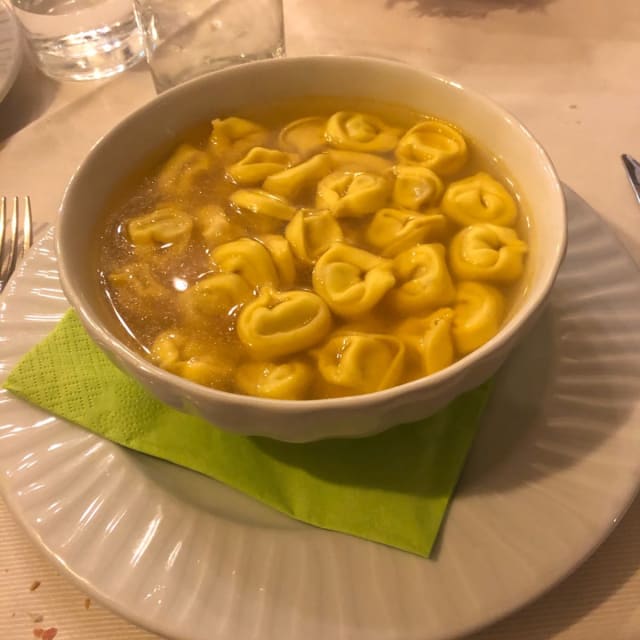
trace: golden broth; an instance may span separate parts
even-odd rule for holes
[[[283,264],[275,258],[293,249],[288,240],[274,241],[273,236],[293,238],[291,215],[277,217],[256,213],[229,201],[243,191],[267,186],[269,176],[246,185],[236,185],[227,173],[255,147],[280,149],[279,134],[288,123],[310,117],[326,118],[343,111],[375,115],[402,141],[413,126],[434,120],[401,107],[358,100],[314,97],[247,109],[231,115],[259,123],[262,133],[239,153],[211,145],[211,123],[204,123],[183,134],[175,146],[187,143],[202,155],[188,151],[180,169],[181,152],[138,171],[113,198],[97,241],[97,270],[109,306],[120,325],[124,339],[154,362],[179,375],[223,390],[280,398],[323,398],[373,391],[427,375],[462,357],[476,341],[459,338],[463,314],[459,281],[452,277],[455,293],[445,291],[442,304],[414,306],[413,297],[398,293],[399,283],[413,282],[408,275],[403,281],[398,273],[423,268],[413,263],[403,266],[399,254],[415,256],[417,244],[446,246],[445,269],[450,274],[452,240],[465,226],[440,212],[442,193],[427,205],[411,210],[398,205],[393,186],[400,180],[389,170],[363,171],[364,165],[345,163],[350,179],[365,172],[374,183],[382,176],[387,185],[369,213],[333,210],[327,225],[340,228],[341,244],[376,256],[387,253],[375,269],[356,266],[338,256],[326,268],[327,277],[318,275],[325,250],[307,260],[292,252],[293,273],[283,277]],[[424,215],[431,215],[435,223],[400,251],[390,247],[397,238],[372,234],[372,222],[382,208],[403,211],[425,223]],[[442,179],[443,193],[466,178],[484,171],[510,190],[514,205],[517,200],[506,172],[489,153],[465,136],[468,157],[461,168],[449,166]],[[270,333],[267,345],[261,332],[255,341],[242,328],[255,301],[272,295],[255,314],[260,331],[276,319],[275,307],[291,307],[298,334],[276,343]],[[362,310],[345,309],[342,299],[377,269],[378,287],[387,287],[374,304]],[[332,160],[331,171],[303,185],[294,196],[283,198],[292,211],[317,210],[318,184],[341,168]],[[494,334],[523,290],[523,274],[497,285],[504,307],[483,342]],[[261,275],[257,260],[247,258],[242,269],[237,268],[237,251],[256,248],[251,242],[222,248],[242,238],[256,239],[274,261],[263,268],[277,275]],[[220,307],[203,285],[211,275],[231,274],[225,283],[228,308]],[[296,167],[341,145],[335,142],[308,153],[289,152],[289,165]],[[526,240],[530,221],[520,205],[517,220],[506,225]],[[390,150],[370,153],[393,166],[414,166],[395,157],[397,145]],[[487,254],[501,249],[492,238],[476,251],[481,263]],[[357,120],[356,137],[367,137],[372,127]],[[440,308],[452,309],[434,321],[426,328],[424,321]],[[349,193],[339,186],[326,192],[341,201]],[[288,292],[315,292],[314,297],[285,299]],[[192,229],[180,241],[175,239],[179,225]],[[316,322],[323,327],[310,337],[302,334]],[[276,170],[275,189],[289,189]],[[492,194],[479,196],[483,206],[491,206]],[[346,283],[359,269],[363,278],[354,284]],[[245,286],[237,277],[244,277],[251,295],[239,295]],[[354,360],[351,372],[339,371],[341,365]],[[312,305],[318,315],[300,320]],[[166,219],[158,232],[159,209]],[[247,267],[258,272],[246,281]],[[205,171],[197,169],[198,162],[209,163]],[[482,283],[485,276],[463,279]],[[294,347],[299,333],[302,347]],[[213,229],[222,230],[215,241]],[[331,285],[346,288],[331,292]],[[329,308],[328,325],[323,312]],[[262,259],[264,250],[254,254]]]

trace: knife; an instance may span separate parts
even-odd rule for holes
[[[629,180],[637,200],[640,204],[640,163],[628,154],[622,154],[621,158],[625,166]]]

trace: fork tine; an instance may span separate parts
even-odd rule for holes
[[[10,237],[9,252],[7,260],[8,267],[4,279],[5,283],[9,278],[15,269],[17,261],[17,249],[18,227],[18,213],[19,201],[17,196],[14,196],[13,201],[13,214],[10,223]]]
[[[3,196],[0,200],[0,293],[15,270],[20,253],[19,240],[19,220],[20,214],[19,199],[16,195],[13,199],[12,215],[7,221],[7,198]],[[32,244],[32,221],[30,201],[26,196],[25,201],[25,210],[23,216],[23,241],[22,250],[23,256]],[[7,237],[7,228],[10,230]]]
[[[26,195],[24,204],[23,225],[23,257],[30,247],[33,241],[32,222],[32,217],[30,197]]]
[[[4,260],[4,247],[5,241],[6,219],[6,197],[2,196],[0,199],[0,278],[2,273],[2,267]]]

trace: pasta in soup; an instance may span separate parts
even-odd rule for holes
[[[159,165],[131,181],[106,212],[97,245],[97,269],[107,301],[127,340],[153,363],[178,376],[225,391],[277,399],[307,400],[374,392],[438,372],[482,346],[498,332],[525,281],[528,220],[503,168],[452,123],[390,105],[318,98],[262,107],[252,112],[228,114],[187,133]]]

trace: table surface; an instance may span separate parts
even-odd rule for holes
[[[615,229],[633,257],[640,259],[640,210],[630,190],[619,157],[624,151],[640,158],[640,96],[637,71],[640,58],[640,4],[635,0],[609,0],[605,3],[565,0],[328,0],[284,0],[288,55],[336,53],[367,55],[397,59],[446,75],[490,96],[521,119],[549,152],[563,181],[591,205]],[[108,82],[59,83],[41,76],[26,55],[18,79],[0,106],[0,195],[31,195],[37,232],[54,221],[62,192],[75,166],[94,142],[118,120],[154,95],[152,80],[144,63]],[[469,637],[474,640],[528,639],[637,640],[640,636],[640,502],[638,498],[611,536],[581,568],[542,598],[490,627]],[[157,637],[128,623],[92,601],[40,557],[0,500],[0,635],[13,639],[33,637],[33,629],[57,628],[59,639],[140,639]]]

